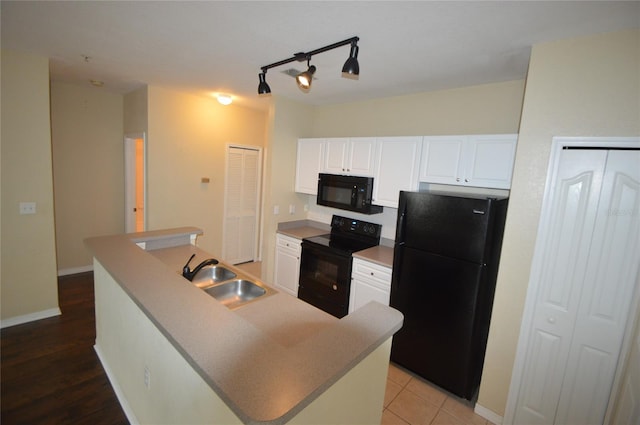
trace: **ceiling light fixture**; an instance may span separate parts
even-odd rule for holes
[[[266,81],[266,74],[268,69],[289,63],[295,61],[307,61],[308,69],[296,76],[296,81],[300,89],[306,92],[310,90],[313,75],[316,71],[316,67],[310,64],[311,57],[316,54],[322,53],[346,45],[351,45],[350,54],[342,69],[342,75],[348,78],[357,79],[359,75],[359,66],[357,58],[359,48],[356,43],[360,40],[357,36],[352,38],[304,53],[296,53],[290,58],[286,59],[261,67],[262,72],[259,75],[258,95],[267,95],[272,92]]]
[[[230,95],[224,94],[219,94],[216,96],[219,103],[223,105],[227,105],[231,104],[233,99],[232,98]]]

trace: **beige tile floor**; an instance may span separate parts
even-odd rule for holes
[[[418,377],[391,363],[389,367],[382,420],[382,425],[493,425],[473,412],[473,408],[465,401],[461,401],[454,396],[448,394]],[[261,273],[261,262],[252,262],[238,265],[238,267],[260,279]]]
[[[391,363],[389,367],[383,412],[381,425],[492,425],[488,421],[473,412],[473,408],[467,401],[459,399],[441,390],[418,377]]]

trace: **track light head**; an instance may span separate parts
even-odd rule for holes
[[[359,64],[357,58],[358,53],[359,49],[356,42],[352,42],[349,57],[343,66],[342,71],[343,77],[354,79],[357,79],[359,75]]]
[[[316,68],[314,65],[310,65],[306,71],[301,73],[296,77],[296,81],[299,88],[305,92],[310,90],[314,73],[316,72]]]
[[[269,86],[266,81],[266,70],[261,73],[259,73],[259,79],[258,94],[261,95],[267,95],[271,93],[271,90]]]

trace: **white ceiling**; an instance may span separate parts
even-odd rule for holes
[[[88,84],[90,79],[105,81],[103,89],[125,94],[145,84],[162,86],[203,94],[223,92],[232,94],[237,104],[265,108],[269,100],[257,96],[258,74],[262,66],[356,36],[360,37],[359,48],[360,77],[356,81],[342,78],[340,72],[349,52],[349,45],[313,57],[311,63],[317,66],[316,79],[309,93],[300,92],[292,78],[281,72],[293,67],[304,71],[307,63],[295,62],[268,70],[267,79],[273,94],[314,105],[340,103],[525,78],[531,46],[539,42],[640,27],[640,2],[636,1],[293,1],[71,1],[4,1],[0,2],[2,47],[51,57],[51,76],[53,80]]]

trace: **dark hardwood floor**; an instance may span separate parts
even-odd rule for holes
[[[129,424],[94,350],[95,330],[93,272],[58,278],[59,300],[62,315],[0,330],[1,351],[0,362],[0,421],[2,425],[19,424]]]

